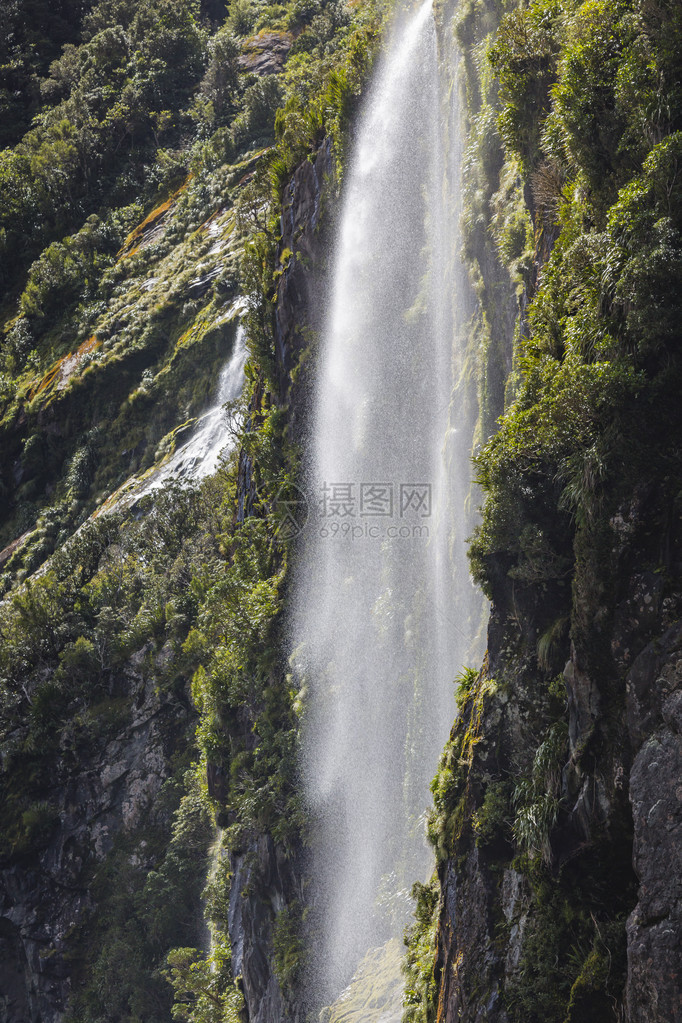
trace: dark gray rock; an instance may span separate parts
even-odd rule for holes
[[[628,676],[628,721],[634,746],[641,745],[633,763],[630,779],[630,791],[634,828],[633,863],[639,881],[638,902],[627,923],[628,946],[627,1023],[647,1023],[682,1020],[682,624],[677,624],[646,648],[634,662]]]
[[[170,765],[164,749],[164,727],[182,731],[189,711],[177,702],[158,695],[153,683],[130,669],[123,684],[129,698],[129,718],[120,732],[90,757],[57,767],[51,788],[43,794],[46,801],[57,809],[58,817],[45,847],[28,857],[5,861],[0,867],[0,1023],[59,1023],[68,1005],[73,971],[72,935],[85,916],[97,909],[90,892],[91,868],[106,857],[118,832],[133,834],[151,810],[165,778],[169,777]],[[68,728],[61,743],[66,747],[69,743]]]
[[[335,179],[335,169],[330,140],[326,139],[313,157],[299,165],[285,189],[281,222],[282,237],[281,251],[289,250],[291,254],[279,282],[275,315],[275,345],[281,401],[289,401],[291,413],[295,416],[304,411],[305,402],[301,393],[291,393],[291,374],[306,343],[306,332],[320,328],[319,316],[323,303],[320,298],[324,287],[324,239],[322,220]]]
[[[284,192],[280,253],[290,252],[279,281],[275,311],[274,340],[279,404],[288,404],[290,428],[295,435],[307,415],[304,374],[298,374],[296,384],[292,380],[292,371],[297,368],[307,342],[306,333],[318,326],[324,245],[320,222],[334,179],[334,165],[330,140],[325,140],[316,153],[297,168]],[[303,899],[303,850],[285,855],[268,834],[251,839],[247,849],[233,856],[229,919],[234,975],[240,976],[249,1023],[300,1023],[305,1011],[295,995],[289,1000],[282,994],[274,969],[273,930],[277,914],[287,905]],[[242,449],[239,460],[237,521],[243,521],[252,511],[256,496],[252,458]],[[208,785],[216,798],[224,787],[220,772],[209,765]],[[262,383],[256,387],[251,406],[253,421],[257,418],[264,397]]]
[[[626,698],[628,726],[633,747],[637,749],[648,735],[661,724],[662,705],[672,692],[677,691],[682,673],[682,623],[676,623],[661,636],[646,646],[633,663],[626,680]]]
[[[230,893],[228,922],[232,952],[233,973],[240,977],[249,1023],[277,1023],[286,1019],[288,1023],[298,1023],[302,1017],[299,1009],[286,1003],[273,968],[273,923],[278,913],[285,908],[287,901],[301,897],[300,867],[295,858],[287,861],[270,836],[262,835],[250,842],[247,848],[234,857],[232,862],[233,874]]]
[[[439,1020],[450,1023],[464,1019],[477,1023],[507,1023],[508,1018],[500,996],[499,984],[504,968],[494,937],[494,912],[499,896],[496,881],[482,862],[477,847],[472,847],[463,866],[457,871],[451,861],[446,864],[441,883],[442,890],[441,947],[437,969],[440,979],[439,1004]],[[509,884],[505,900],[511,918],[517,915],[520,890],[513,893]]]
[[[260,76],[264,76],[281,73],[293,41],[292,36],[288,33],[271,30],[261,32],[244,43],[243,52],[239,59],[239,65],[242,70]]]

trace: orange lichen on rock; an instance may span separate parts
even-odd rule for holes
[[[29,401],[33,400],[36,396],[48,390],[56,381],[59,378],[62,364],[69,356],[63,356],[52,366],[38,383],[30,388],[27,395]]]
[[[23,533],[0,552],[0,565],[4,564],[19,548],[31,533],[30,529],[29,531]]]
[[[60,377],[56,384],[57,390],[63,390],[82,362],[85,356],[101,347],[101,341],[93,334],[81,344],[75,353],[66,357],[61,366]]]
[[[102,342],[93,334],[83,342],[75,352],[63,356],[54,363],[40,381],[29,389],[27,397],[31,402],[35,397],[46,392],[55,386],[57,390],[63,390],[86,355],[100,348]]]
[[[211,232],[211,228],[214,228],[215,223],[221,215],[225,213],[225,208],[221,206],[209,215],[206,219],[200,226],[199,230],[203,232]]]
[[[193,175],[190,173],[181,186],[162,203],[152,211],[146,217],[127,237],[118,254],[118,260],[132,255],[141,248],[158,239],[163,232],[162,223],[167,213],[173,208],[182,192],[186,189]]]

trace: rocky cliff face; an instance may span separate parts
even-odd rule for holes
[[[158,862],[158,836],[168,832],[172,809],[162,797],[162,790],[172,773],[171,763],[179,743],[183,744],[192,715],[186,702],[156,692],[153,677],[140,669],[150,650],[146,647],[131,659],[129,669],[117,679],[115,703],[100,708],[101,717],[88,736],[83,722],[75,721],[61,731],[58,757],[52,761],[49,776],[40,787],[40,799],[33,811],[36,821],[25,850],[4,855],[0,861],[0,1019],[5,1023],[54,1023],[62,1019],[72,996],[78,992],[82,946],[100,914],[105,912],[96,881],[110,870],[115,850],[125,849],[130,874],[137,876],[139,885]]]
[[[297,1023],[304,1018],[300,1004],[293,991],[283,991],[275,969],[273,921],[292,903],[301,902],[303,895],[303,857],[300,849],[297,856],[286,855],[278,848],[269,835],[262,835],[232,857],[233,876],[230,889],[229,925],[234,974],[239,977],[249,1023],[278,1023],[285,1020]]]
[[[659,532],[661,507],[652,492],[611,518],[608,561],[623,568],[602,593],[581,641],[563,649],[570,655],[555,687],[555,707],[544,697],[553,682],[533,651],[548,607],[533,607],[512,587],[495,586],[488,661],[453,730],[448,765],[455,764],[462,800],[450,853],[440,864],[436,1018],[443,1021],[516,1019],[522,1005],[535,1018],[564,1011],[566,1020],[619,1019],[640,1023],[680,1018],[680,630],[679,622],[666,627],[679,596],[674,591],[662,596],[661,557],[673,578],[680,578],[680,527]],[[536,740],[553,728],[560,736],[551,765],[546,748],[541,790],[535,793],[534,813],[541,819],[543,794],[554,793],[557,802],[534,849],[545,860],[542,866],[512,856],[510,823],[524,796],[517,779],[533,775],[542,746]],[[512,802],[493,795],[515,787]],[[609,655],[595,662],[608,643]]]
[[[627,677],[627,704],[629,732],[634,758],[630,772],[629,789],[634,824],[633,863],[638,881],[637,903],[627,921],[628,963],[626,998],[626,1019],[639,1022],[663,1019],[675,1020],[682,1017],[682,996],[680,988],[682,917],[682,790],[680,786],[682,775],[682,629],[677,623],[651,643],[636,657]]]
[[[328,138],[313,155],[297,168],[285,190],[282,204],[280,253],[291,252],[291,257],[287,259],[278,287],[275,314],[275,342],[281,401],[289,400],[290,414],[300,421],[305,413],[305,394],[295,387],[292,393],[292,372],[296,369],[302,353],[320,329],[324,300],[326,242],[329,237],[329,218],[333,201],[336,174],[331,142]]]
[[[610,78],[638,45],[646,48],[656,66],[679,57],[679,20],[667,6],[652,21],[642,4],[633,36],[605,9],[578,39],[544,18],[550,8],[539,2],[506,15],[494,0],[455,12],[455,27],[462,49],[468,113],[466,167],[472,186],[465,205],[465,247],[483,317],[490,307],[507,308],[512,288],[518,296],[517,327],[498,317],[481,336],[482,379],[495,372],[494,353],[510,352],[502,422],[476,462],[488,502],[471,547],[471,568],[491,599],[487,657],[480,672],[465,672],[458,695],[460,710],[433,786],[435,805],[428,828],[439,866],[432,886],[417,886],[417,918],[408,949],[408,1020],[520,1023],[662,1022],[682,1018],[679,989],[682,943],[680,920],[679,666],[681,549],[678,439],[682,431],[672,380],[679,381],[678,349],[666,324],[677,277],[678,240],[659,279],[660,297],[650,304],[651,284],[638,285],[653,266],[654,220],[662,215],[678,239],[680,213],[678,185],[666,176],[670,192],[664,207],[646,183],[659,146],[637,136]],[[601,132],[608,123],[614,132],[601,151],[593,135],[579,152],[577,106]],[[602,102],[567,70],[583,69],[587,45],[599,70]],[[502,409],[499,388],[480,391],[483,438]],[[617,248],[630,290],[607,289],[607,268]],[[489,70],[500,76],[494,89],[480,72],[474,55],[492,32]],[[673,98],[660,146],[675,148],[680,109]],[[638,215],[652,218],[640,235],[633,227],[627,198],[638,190]],[[595,39],[608,22],[613,48],[606,52]],[[638,148],[627,167],[618,160],[628,145]],[[590,347],[591,328],[602,330],[603,346]]]
[[[270,400],[287,407],[290,434],[298,438],[306,415],[307,399],[305,378],[307,349],[320,325],[327,223],[324,214],[334,197],[335,167],[329,140],[325,140],[315,154],[297,168],[283,194],[280,252],[287,260],[277,286],[272,329],[279,394],[266,395],[261,387],[256,387],[250,409],[254,424],[265,401]],[[233,875],[230,891],[229,929],[234,975],[240,977],[249,1023],[297,1023],[304,1018],[301,992],[290,987],[283,991],[275,966],[274,936],[276,919],[290,907],[304,905],[305,861],[303,846],[286,855],[269,834],[261,834],[251,839],[245,848],[236,850],[231,857]],[[238,516],[247,517],[257,496],[253,460],[242,450],[239,463]]]

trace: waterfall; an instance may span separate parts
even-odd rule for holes
[[[226,403],[240,397],[244,382],[244,369],[248,355],[244,329],[240,323],[237,328],[232,354],[221,369],[213,405],[199,417],[188,440],[174,451],[168,461],[155,471],[141,489],[134,491],[134,499],[138,500],[145,495],[151,493],[173,480],[180,482],[199,481],[217,471],[221,455],[229,448],[230,439],[226,432],[223,408]],[[234,305],[238,313],[242,305]]]
[[[301,682],[305,717],[303,731],[303,775],[312,820],[312,902],[316,928],[310,998],[319,1004],[337,995],[368,948],[401,933],[412,909],[408,891],[413,881],[428,876],[434,866],[423,836],[423,814],[430,801],[428,787],[454,716],[453,679],[471,648],[471,609],[476,599],[466,571],[464,497],[468,490],[471,423],[460,418],[457,403],[458,352],[453,342],[457,318],[456,201],[450,198],[446,104],[439,85],[436,30],[429,0],[396,24],[359,120],[346,176],[309,439],[306,486],[311,515],[299,545],[292,613],[292,663]]]

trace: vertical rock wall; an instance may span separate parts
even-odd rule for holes
[[[306,350],[319,327],[323,304],[325,245],[329,211],[334,195],[335,168],[329,139],[324,141],[316,153],[297,168],[284,192],[279,253],[290,252],[278,284],[273,320],[273,333],[279,394],[269,395],[268,400],[287,405],[289,429],[294,438],[300,438],[307,411]],[[275,970],[273,932],[276,915],[292,904],[302,904],[305,898],[304,881],[305,859],[302,847],[287,855],[267,833],[251,839],[247,847],[233,854],[229,923],[234,975],[240,976],[249,1023],[299,1023],[305,1016],[296,992],[282,992]],[[239,465],[238,516],[248,516],[257,494],[252,459],[242,450]],[[255,423],[265,397],[261,387],[255,389],[251,412]]]

